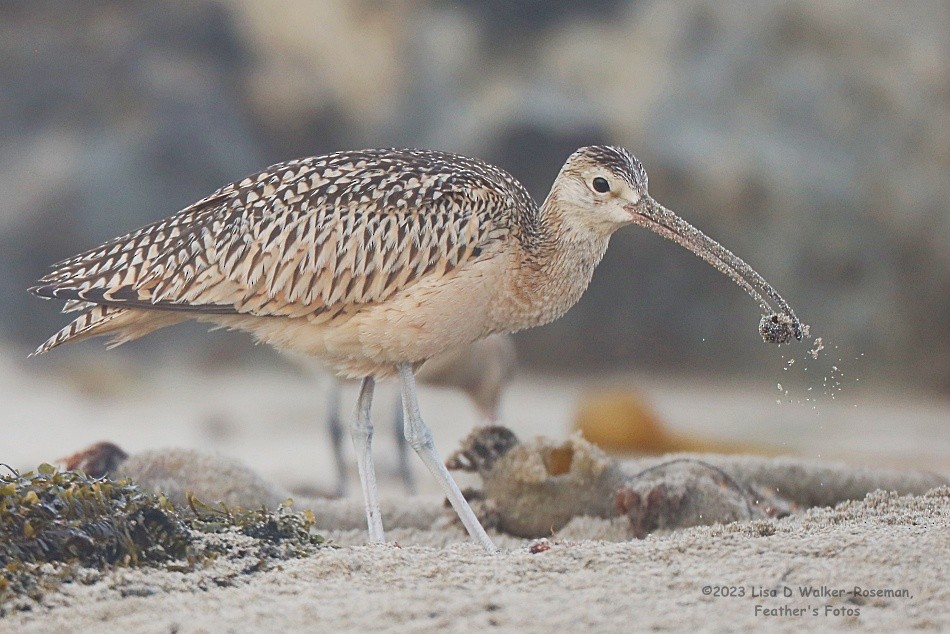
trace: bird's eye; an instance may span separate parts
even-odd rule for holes
[[[592,186],[595,191],[599,193],[606,193],[610,190],[610,186],[608,182],[605,178],[601,177],[595,177],[592,182]]]

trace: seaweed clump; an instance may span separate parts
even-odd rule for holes
[[[80,471],[60,471],[45,463],[34,472],[21,474],[13,470],[0,476],[0,618],[9,609],[32,609],[28,600],[39,601],[46,591],[55,589],[60,583],[73,581],[94,582],[102,573],[116,566],[163,566],[168,570],[188,572],[200,564],[219,559],[251,561],[241,572],[249,573],[269,568],[271,560],[307,556],[324,541],[311,530],[315,520],[311,512],[293,513],[286,502],[276,511],[215,508],[190,497],[189,508],[178,508],[163,496],[144,490],[132,481],[90,477]]]
[[[310,509],[297,514],[290,509],[293,500],[287,500],[274,512],[264,508],[253,510],[231,507],[221,504],[216,507],[205,504],[190,494],[187,499],[193,516],[187,517],[185,521],[193,531],[207,535],[237,533],[255,540],[256,551],[254,555],[258,558],[283,559],[305,556],[324,543],[324,537],[311,531],[316,519]],[[226,542],[205,540],[203,545],[205,553],[234,554]]]
[[[119,563],[127,565],[160,562],[185,556],[189,541],[187,529],[167,500],[142,490],[131,482],[93,479],[77,471],[61,472],[45,463],[35,472],[0,477],[0,566],[12,562],[39,563],[63,561],[74,561],[85,566],[96,567]]]

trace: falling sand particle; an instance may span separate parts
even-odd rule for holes
[[[782,370],[786,373],[787,381],[776,384],[778,390],[784,394],[785,398],[775,400],[777,404],[786,403],[802,406],[809,405],[816,415],[820,414],[819,403],[824,399],[837,400],[843,393],[847,383],[858,383],[862,380],[852,368],[848,370],[849,377],[846,381],[844,368],[847,364],[845,356],[838,351],[838,346],[829,344],[821,337],[816,337],[811,349],[806,351],[799,359],[782,357]],[[795,396],[797,379],[803,381],[802,392],[798,392],[799,396]],[[853,361],[860,362],[866,353],[860,353],[853,356]],[[816,389],[819,377],[821,379],[820,390]],[[833,355],[828,355],[829,349],[838,353]]]

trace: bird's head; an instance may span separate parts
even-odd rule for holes
[[[757,273],[742,260],[650,197],[648,193],[648,177],[642,165],[627,149],[610,146],[588,146],[579,149],[568,158],[557,177],[544,207],[555,214],[560,234],[566,239],[604,241],[618,228],[631,224],[642,226],[688,249],[731,278],[751,295],[766,312],[760,328],[763,338],[774,343],[784,343],[793,337],[802,340],[805,330],[785,300]],[[780,312],[775,312],[757,288],[777,304]]]
[[[608,146],[588,146],[575,151],[564,164],[552,188],[549,203],[553,203],[561,212],[561,220],[566,229],[610,236],[616,229],[633,222],[636,211],[649,197],[647,193],[647,175],[640,162],[626,149]]]

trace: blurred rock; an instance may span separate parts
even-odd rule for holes
[[[574,418],[573,428],[586,440],[612,455],[657,455],[681,452],[731,454],[774,455],[779,452],[771,448],[745,443],[729,443],[714,439],[671,432],[644,397],[630,389],[600,390],[583,394]]]
[[[670,447],[669,434],[654,411],[642,397],[629,391],[613,390],[583,395],[574,419],[574,429],[580,433],[584,439],[607,452],[618,453],[636,453],[659,454],[676,451]]]
[[[262,160],[246,116],[245,96],[239,90],[248,59],[224,7],[216,3],[136,3],[79,1],[69,5],[4,3],[0,8],[0,76],[5,87],[0,96],[0,196],[9,203],[0,212],[0,266],[7,273],[0,278],[0,318],[6,330],[31,339],[61,323],[52,306],[25,299],[24,288],[55,261],[178,210],[223,183],[259,168]]]
[[[650,172],[653,195],[746,260],[785,295],[814,333],[852,356],[867,352],[861,373],[950,391],[950,345],[942,335],[950,321],[950,41],[946,36],[950,5],[936,0],[911,3],[731,2],[666,2],[386,3],[365,0],[263,4],[256,2],[129,3],[81,1],[62,6],[42,3],[0,3],[0,259],[0,334],[36,341],[62,322],[54,306],[27,299],[23,291],[51,262],[181,208],[217,187],[278,160],[344,148],[402,145],[430,146],[482,156],[511,169],[540,201],[567,154],[581,143],[610,142],[632,148]],[[522,335],[520,354],[528,363],[547,368],[669,368],[736,373],[775,359],[775,350],[758,342],[756,309],[732,283],[691,255],[645,231],[620,231],[583,301],[561,321]]]
[[[830,506],[847,499],[857,500],[878,489],[919,495],[947,483],[946,478],[929,472],[873,469],[794,459],[708,454],[669,454],[662,457],[622,462],[609,458],[600,449],[576,435],[563,442],[542,437],[523,442],[504,427],[492,426],[475,429],[447,461],[447,468],[474,472],[481,476],[483,488],[466,491],[476,513],[493,528],[521,537],[542,537],[555,533],[577,516],[609,518],[621,514],[630,520],[630,535],[640,539],[657,529],[669,529],[784,516],[812,506]]]

